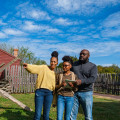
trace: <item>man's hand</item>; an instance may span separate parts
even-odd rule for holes
[[[80,81],[79,79],[75,81],[76,85],[81,85],[81,79]]]
[[[27,68],[27,63],[23,63],[23,67],[26,68]]]

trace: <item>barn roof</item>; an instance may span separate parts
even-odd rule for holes
[[[17,58],[15,56],[1,49],[0,50],[0,51],[6,54],[14,59],[15,58]],[[20,61],[21,61],[21,59],[17,59]]]

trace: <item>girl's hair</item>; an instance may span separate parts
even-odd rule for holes
[[[68,62],[72,65],[73,64],[73,60],[72,59],[70,56],[65,56],[62,58],[63,62]]]
[[[57,51],[53,51],[51,54],[51,58],[54,57],[56,57],[58,61],[58,52]]]

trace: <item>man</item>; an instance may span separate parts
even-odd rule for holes
[[[92,97],[93,93],[93,84],[95,81],[97,77],[97,69],[96,65],[90,62],[89,61],[90,54],[88,50],[84,49],[80,52],[80,54],[79,61],[74,62],[73,67],[72,69],[74,73],[78,76],[79,80],[78,81],[77,79],[75,84],[78,86],[78,90],[79,91],[75,92],[74,97],[74,103],[71,114],[71,120],[76,120],[78,112],[78,109],[80,105],[80,103],[82,107],[84,112],[85,118],[85,120],[93,120],[92,115],[93,95]]]

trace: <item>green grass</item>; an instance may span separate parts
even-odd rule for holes
[[[12,94],[12,96],[13,96],[25,104],[29,107],[33,109],[33,112],[30,112],[26,111],[19,107],[19,106],[8,99],[1,97],[0,98],[0,120],[32,120],[34,115],[34,94]],[[94,120],[120,120],[120,102],[118,101],[108,99],[100,98],[96,98],[94,97],[93,114],[93,116]],[[56,120],[56,108],[52,108],[51,106],[50,116],[50,120]],[[84,120],[84,116],[81,107],[80,107],[78,115],[77,120]]]

